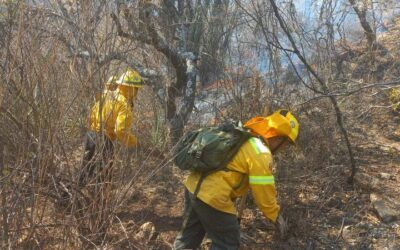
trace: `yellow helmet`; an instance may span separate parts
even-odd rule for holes
[[[117,82],[116,84],[117,78],[114,74],[113,76],[112,76],[106,81],[105,85],[105,89],[108,90],[114,91],[117,87]]]
[[[138,72],[137,71],[128,69],[125,73],[123,73],[119,79],[115,82],[119,85],[121,85],[133,87],[142,87],[142,78]]]
[[[105,84],[108,85],[113,85],[117,83],[118,77],[114,75],[112,76],[107,80]]]
[[[299,124],[296,118],[289,111],[285,110],[277,110],[272,115],[265,117],[255,117],[251,119],[245,123],[244,127],[250,129],[253,133],[258,135],[262,137],[263,139],[267,139],[278,136],[286,136],[294,143],[298,135],[299,129]]]

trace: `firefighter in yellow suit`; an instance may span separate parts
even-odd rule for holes
[[[187,217],[183,228],[175,240],[174,249],[198,249],[206,233],[212,241],[211,249],[238,249],[240,237],[239,226],[235,204],[236,198],[241,197],[251,188],[255,202],[266,218],[275,223],[280,231],[284,230],[285,221],[280,213],[280,208],[277,202],[274,176],[271,169],[272,161],[272,153],[276,152],[287,141],[294,143],[297,137],[299,129],[298,121],[288,110],[279,110],[267,117],[255,117],[245,123],[244,127],[248,129],[254,136],[244,143],[227,167],[229,171],[219,171],[209,175],[203,181],[196,198],[191,202],[194,193],[201,174],[193,171],[188,177],[185,183],[185,213]]]
[[[81,186],[88,183],[95,173],[97,168],[104,170],[112,167],[113,153],[114,149],[113,141],[117,140],[122,144],[129,148],[133,147],[137,144],[137,139],[131,131],[133,120],[133,104],[137,96],[138,91],[142,86],[142,79],[139,73],[133,70],[128,70],[118,79],[111,77],[106,84],[106,89],[91,109],[88,125],[88,131],[86,135],[85,150],[82,167],[82,172],[79,181]]]

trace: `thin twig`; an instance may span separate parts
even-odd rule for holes
[[[338,234],[336,238],[336,240],[337,240],[342,237],[344,236],[342,236],[343,232],[345,219],[343,216],[341,226]]]

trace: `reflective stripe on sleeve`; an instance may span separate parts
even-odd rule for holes
[[[274,176],[249,176],[249,183],[253,185],[274,185]]]

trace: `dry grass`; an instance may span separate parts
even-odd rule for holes
[[[168,146],[165,105],[159,103],[155,93],[149,88],[144,88],[135,104],[134,132],[139,137],[139,147],[131,152],[117,145],[115,163],[108,177],[82,189],[77,186],[82,157],[82,149],[88,110],[94,99],[95,93],[102,90],[106,77],[127,66],[118,60],[102,61],[103,57],[118,52],[133,58],[147,59],[153,63],[159,59],[154,51],[141,44],[123,41],[118,37],[108,15],[101,16],[101,20],[95,23],[95,9],[88,9],[72,23],[61,20],[58,13],[45,8],[31,8],[20,1],[10,1],[0,17],[1,38],[0,61],[1,65],[0,106],[0,240],[2,249],[77,249],[81,248],[130,249],[169,249],[179,229],[181,220],[182,189],[181,184],[184,175],[172,168],[171,155],[172,147]],[[314,94],[295,81],[290,85],[276,84],[272,86],[266,84],[257,71],[254,76],[247,80],[246,91],[237,86],[236,92],[224,93],[231,97],[227,106],[219,108],[226,117],[245,120],[254,115],[265,114],[278,107],[292,108],[300,120],[301,130],[298,144],[277,158],[276,174],[281,203],[292,225],[289,241],[280,241],[274,233],[272,225],[266,223],[250,201],[245,211],[242,228],[248,237],[243,243],[243,249],[312,249],[352,247],[356,248],[385,246],[381,241],[393,239],[394,246],[398,246],[399,230],[383,226],[371,210],[368,193],[361,188],[348,186],[345,181],[349,173],[349,165],[345,147],[337,127],[332,106],[323,98],[308,102]],[[398,102],[398,93],[391,92],[390,103],[388,89],[361,92],[339,99],[351,137],[360,171],[376,176],[380,170],[395,172],[399,163],[398,146],[399,116],[389,108]],[[155,238],[147,241],[137,237],[141,224],[152,220],[158,233]],[[395,81],[399,76],[397,60],[394,56],[390,60],[382,79]],[[332,83],[332,89],[345,89],[367,83],[342,80],[340,83]],[[344,79],[354,74],[353,61],[344,66]],[[381,189],[396,195],[396,182],[388,182]],[[200,124],[202,117],[193,117],[187,130]],[[83,49],[94,52],[93,57],[82,56]],[[376,238],[378,228],[389,235]],[[395,43],[390,53],[399,53]],[[174,72],[166,72],[169,78],[175,77]],[[374,230],[364,227],[368,223],[374,226]],[[355,228],[350,234],[344,233],[350,230],[348,226]],[[69,194],[68,200],[63,195],[67,190]],[[370,165],[379,165],[377,170]]]

